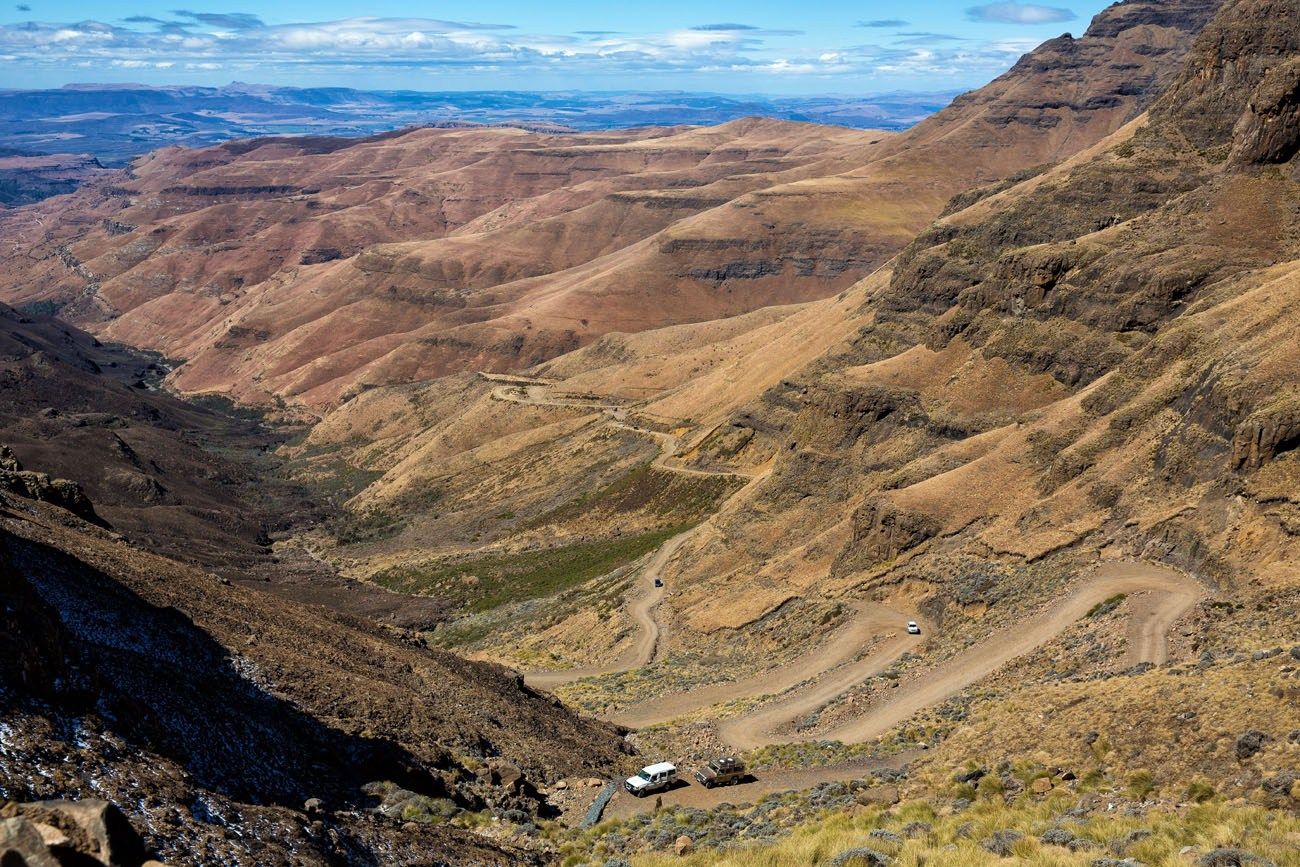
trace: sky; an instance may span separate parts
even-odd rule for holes
[[[193,0],[0,0],[0,88],[54,87],[76,82],[125,82],[216,85],[236,81],[280,85],[428,90],[675,90],[802,95],[954,90],[981,85],[1011,66],[1017,57],[1046,39],[1068,32],[1079,35],[1105,0],[1048,0],[1043,4],[1005,0],[881,0],[877,2],[733,0],[481,0],[453,3],[382,0],[281,0],[273,4],[190,4]]]

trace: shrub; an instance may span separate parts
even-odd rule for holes
[[[1004,786],[1000,777],[994,774],[988,774],[980,779],[977,788],[978,794],[982,797],[988,798],[1000,795],[1004,792]]]
[[[1203,803],[1213,798],[1217,794],[1215,789],[1209,782],[1199,779],[1195,779],[1187,787],[1184,794],[1187,800],[1197,803]]]
[[[1127,792],[1130,797],[1140,801],[1145,800],[1156,789],[1152,774],[1145,770],[1138,770],[1129,775],[1127,783]]]
[[[827,867],[885,867],[888,863],[888,858],[877,851],[864,847],[857,847],[840,852],[827,863]]]

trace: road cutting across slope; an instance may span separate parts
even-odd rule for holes
[[[641,590],[628,602],[628,612],[638,631],[636,640],[615,660],[603,666],[588,666],[558,671],[525,672],[525,683],[540,688],[550,688],[584,678],[639,668],[653,661],[660,643],[661,626],[653,615],[653,610],[663,599],[666,589],[661,579],[662,570],[687,540],[700,529],[700,525],[670,538],[651,554],[645,566],[639,567]],[[761,475],[750,475],[727,471],[702,470],[668,463],[680,448],[680,439],[673,434],[635,426],[626,422],[628,408],[622,403],[602,403],[598,397],[567,395],[557,397],[553,390],[557,383],[551,380],[507,374],[479,373],[483,380],[498,384],[491,393],[492,399],[524,405],[591,409],[605,413],[611,426],[649,436],[659,441],[661,450],[651,466],[685,475],[714,477],[721,476],[745,479],[748,483],[731,495],[736,497],[761,479]]]
[[[678,454],[681,445],[679,437],[672,433],[635,425],[627,421],[630,403],[610,402],[608,398],[592,395],[573,394],[561,392],[557,395],[554,388],[560,383],[550,380],[505,374],[479,373],[480,377],[486,381],[499,384],[490,392],[493,399],[522,405],[585,409],[606,414],[610,426],[654,438],[660,443],[660,453],[652,463],[654,467],[679,474],[706,477],[719,477],[754,478],[754,475],[731,470],[711,470],[694,468],[671,462]]]
[[[802,693],[796,705],[811,710],[895,661],[908,649],[920,643],[921,636],[907,634],[903,627],[907,616],[884,606],[863,600],[854,600],[847,603],[853,612],[846,626],[826,644],[814,652],[806,653],[779,667],[748,678],[696,687],[687,692],[669,694],[621,709],[612,714],[612,720],[636,728],[652,725],[721,703],[741,698],[778,694],[808,681],[817,680],[806,698]],[[760,714],[772,708],[783,722],[787,709],[785,701],[764,707]],[[722,725],[723,739],[732,742],[727,735],[728,722]]]
[[[637,630],[636,640],[619,657],[607,665],[552,671],[529,672],[524,674],[527,685],[542,688],[550,688],[583,678],[625,671],[640,667],[654,660],[659,645],[661,628],[653,613],[655,608],[662,600],[666,591],[666,586],[656,586],[656,582],[665,566],[696,530],[692,529],[673,536],[650,555],[639,579],[644,588],[628,603],[628,612]]]
[[[612,712],[612,720],[635,728],[659,724],[730,701],[776,695],[775,699],[719,724],[721,739],[742,751],[769,744],[813,739],[859,742],[877,737],[920,711],[941,703],[1009,662],[1048,643],[1085,616],[1092,607],[1118,594],[1130,596],[1126,662],[1160,664],[1168,660],[1168,629],[1207,593],[1200,583],[1170,568],[1137,561],[1113,561],[1103,564],[1068,593],[1019,626],[998,632],[890,692],[886,700],[850,721],[828,729],[791,732],[790,724],[815,712],[849,690],[884,671],[924,638],[907,634],[902,627],[909,615],[866,600],[852,601],[853,615],[846,627],[827,644],[759,675],[653,698]],[[530,684],[542,687],[555,686],[586,677],[629,670],[652,662],[660,644],[660,626],[654,614],[666,591],[653,582],[682,545],[705,524],[667,540],[643,569],[644,588],[629,604],[629,612],[639,632],[636,642],[608,665],[525,675]],[[666,470],[695,475],[741,475],[683,467],[670,463],[681,445],[676,435],[627,424],[623,405],[601,405],[594,400],[583,405],[611,415],[610,424],[657,438],[662,446],[654,465]],[[533,405],[573,406],[568,397],[555,397],[552,382],[511,376],[500,399]],[[740,496],[764,477],[759,473],[731,497]],[[934,629],[927,623],[922,630],[929,635]]]
[[[1130,665],[1168,661],[1168,631],[1172,625],[1206,595],[1206,589],[1196,580],[1167,567],[1136,561],[1107,562],[1079,586],[1025,622],[992,635],[929,672],[918,675],[904,686],[890,692],[889,699],[848,723],[817,733],[816,737],[850,743],[873,739],[911,717],[914,713],[939,704],[1014,659],[1026,654],[1049,642],[1080,620],[1096,605],[1119,594],[1149,594],[1130,611],[1126,661]],[[771,734],[740,730],[751,741],[770,742]]]
[[[835,740],[852,743],[874,739],[918,712],[941,703],[1009,662],[1048,643],[1085,616],[1092,607],[1122,593],[1131,597],[1125,662],[1162,664],[1168,657],[1168,631],[1207,591],[1198,582],[1170,568],[1140,562],[1118,561],[1105,564],[1073,590],[1024,623],[992,635],[931,670],[917,674],[907,685],[889,691],[885,700],[853,720],[830,729],[791,732],[788,725],[816,711],[856,685],[884,671],[910,649],[921,645],[924,636],[909,635],[901,628],[907,615],[866,601],[853,602],[854,617],[844,631],[822,647],[761,675],[652,699],[614,712],[612,720],[635,728],[656,725],[724,702],[772,694],[780,697],[719,725],[719,738],[739,750],[804,740]],[[932,634],[933,626],[922,624],[924,634]],[[644,610],[653,623],[652,608]]]

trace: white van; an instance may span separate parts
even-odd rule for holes
[[[677,779],[677,769],[672,763],[663,762],[644,767],[635,775],[626,780],[624,786],[627,791],[635,796],[642,797],[648,794],[666,789]]]

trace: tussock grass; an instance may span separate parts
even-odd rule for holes
[[[891,810],[870,809],[837,813],[773,843],[757,843],[727,850],[703,850],[682,858],[664,852],[630,858],[634,867],[802,867],[828,864],[841,852],[860,847],[875,849],[899,867],[976,867],[1014,863],[1039,867],[1086,867],[1099,857],[1132,858],[1148,865],[1194,865],[1195,859],[1179,854],[1186,846],[1202,853],[1218,847],[1238,847],[1284,867],[1300,866],[1300,818],[1292,814],[1215,802],[1138,817],[1109,812],[1075,818],[1064,814],[1076,802],[1073,796],[1060,795],[1041,801],[1025,799],[1009,806],[998,799],[982,800],[964,812],[939,817],[930,802],[913,801]],[[996,832],[1011,830],[1024,835],[1012,844],[1010,857],[1001,857],[980,845]],[[1079,851],[1040,842],[1039,837],[1050,828],[1062,828],[1087,843]],[[910,822],[927,822],[931,829],[916,831],[900,845],[869,834],[879,827],[901,835]]]

